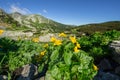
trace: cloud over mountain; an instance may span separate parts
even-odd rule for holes
[[[18,12],[24,14],[30,14],[32,12],[30,10],[26,8],[22,8],[14,4],[13,3],[10,7],[10,12]]]

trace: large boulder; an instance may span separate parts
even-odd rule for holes
[[[120,77],[114,74],[107,72],[108,73],[100,71],[99,72],[97,75],[98,76],[95,76],[94,80],[120,80]]]
[[[8,80],[8,77],[5,75],[0,75],[0,80]]]
[[[105,71],[106,70],[112,70],[113,68],[109,60],[104,58],[104,59],[101,60],[99,65],[99,69],[100,69]]]
[[[25,65],[21,68],[23,68],[19,76],[16,80],[33,80],[35,75],[39,74],[38,73],[37,68],[38,67],[32,64],[28,64],[26,65]]]
[[[109,46],[112,52],[113,56],[113,60],[114,60],[118,63],[120,64],[120,41],[113,41]]]

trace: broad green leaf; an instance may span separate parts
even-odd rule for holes
[[[45,80],[55,80],[52,76],[50,72],[51,71],[47,71],[45,78]]]
[[[55,79],[60,80],[61,80],[61,73],[58,67],[56,66],[55,65],[51,71],[51,74]]]
[[[51,61],[52,61],[56,60],[59,56],[59,54],[58,50],[54,50],[51,55],[50,57]]]
[[[71,59],[73,54],[72,53],[72,52],[67,53],[66,51],[63,56],[64,56],[64,60],[66,64],[67,65],[71,65]]]
[[[70,72],[65,72],[64,75],[64,80],[71,80],[70,77]]]
[[[74,65],[71,70],[71,73],[77,73],[78,71],[78,69],[79,65]]]

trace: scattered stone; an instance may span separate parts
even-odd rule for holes
[[[113,56],[113,60],[114,60],[118,63],[120,64],[120,41],[113,41],[109,46],[112,51]]]
[[[110,64],[109,60],[105,59],[101,60],[101,61],[99,65],[99,69],[104,70],[112,70],[113,69],[111,64]]]
[[[45,80],[45,76],[44,76],[42,77],[41,77],[37,79],[34,80]]]
[[[108,72],[106,73],[101,71],[100,70],[96,76],[95,76],[93,80],[120,80],[120,77],[114,74]]]
[[[120,75],[120,66],[119,66],[115,68],[115,73],[119,75]]]
[[[20,76],[15,80],[31,80],[35,77],[34,76],[38,74],[37,68],[38,67],[32,64],[28,64],[23,66],[23,71],[22,69]]]
[[[7,76],[5,75],[0,75],[0,80],[7,80]]]
[[[29,38],[33,36],[33,33],[31,32],[26,32],[18,31],[20,32],[16,31],[5,31],[0,37],[6,37],[16,40],[18,40],[18,37],[22,39],[27,38]]]
[[[51,38],[51,37],[55,37],[58,38],[57,34],[58,35],[57,33],[52,34],[54,33],[49,33],[44,35],[39,36],[41,42],[49,42]]]

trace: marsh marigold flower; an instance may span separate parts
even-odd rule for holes
[[[54,45],[61,45],[62,43],[62,41],[60,40],[56,40],[54,43]]]
[[[3,34],[4,30],[0,30],[0,35]]]
[[[53,36],[50,40],[51,42],[55,42],[56,40],[55,36],[54,38]]]
[[[77,48],[81,48],[80,44],[77,42],[76,44]]]
[[[93,64],[93,68],[94,70],[98,70],[98,67],[97,66]]]
[[[78,47],[76,45],[74,48],[74,52],[78,53],[79,51]]]
[[[35,42],[39,42],[39,38],[33,38],[32,41]]]
[[[60,32],[59,37],[65,37],[68,36],[64,33],[61,33]]]
[[[46,50],[45,50],[41,52],[40,55],[44,56],[46,52]]]
[[[75,36],[74,37],[70,36],[70,39],[72,43],[76,43],[77,42]]]
[[[47,42],[43,47],[45,48],[48,47],[48,46]]]

